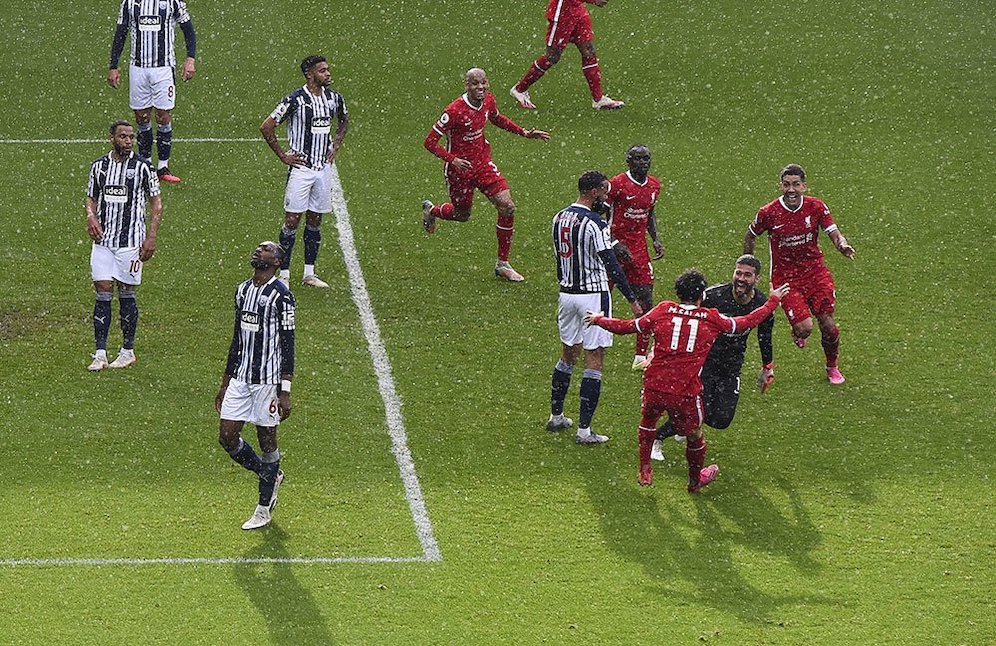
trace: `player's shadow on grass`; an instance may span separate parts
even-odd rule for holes
[[[234,574],[236,581],[264,618],[271,642],[278,644],[333,644],[334,640],[326,625],[319,607],[308,590],[297,580],[291,563],[271,562],[263,563],[243,562],[235,565]],[[289,557],[285,546],[286,534],[277,524],[256,531],[262,535],[262,542],[242,555],[248,561],[261,558],[280,559]]]
[[[687,471],[683,459],[655,465],[654,487],[642,490],[636,483],[637,467],[634,447],[633,463],[614,469],[607,487],[605,466],[586,461],[578,467],[600,519],[606,544],[627,559],[639,564],[657,583],[661,605],[673,604],[676,597],[724,610],[749,623],[764,624],[777,620],[783,606],[839,605],[841,601],[817,594],[776,593],[796,586],[769,577],[771,592],[754,582],[765,578],[764,562],[774,558],[786,558],[806,577],[817,574],[820,566],[811,554],[822,540],[797,494],[784,481],[778,484],[789,496],[790,518],[758,489],[740,481],[734,489],[722,490],[722,476],[709,490],[695,496],[685,491]],[[742,572],[740,563],[749,558],[740,547],[763,555],[748,579]]]

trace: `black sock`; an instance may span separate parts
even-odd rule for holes
[[[303,236],[304,242],[304,264],[314,266],[316,263],[321,243],[321,232],[320,227],[314,227],[306,224]]]
[[[97,350],[106,350],[107,342],[111,319],[111,301],[113,297],[112,292],[96,292],[93,319],[94,330],[96,346]]]
[[[285,270],[289,269],[291,256],[295,242],[297,229],[289,229],[285,224],[280,231],[279,242],[284,251],[284,259],[281,265],[281,269]]]
[[[276,477],[279,471],[279,452],[275,451],[276,452],[265,454],[262,458],[258,489],[259,493],[259,500],[258,504],[264,506],[270,506],[275,485]]]
[[[656,440],[663,440],[669,437],[676,435],[671,422],[669,418],[665,423],[658,427],[656,433]]]
[[[239,448],[233,453],[229,453],[233,460],[248,470],[258,474],[261,472],[262,466],[261,458],[256,454],[252,446],[243,439],[240,442]]]
[[[139,312],[134,291],[123,290],[119,290],[118,296],[119,300],[119,305],[120,323],[123,335],[123,342],[122,347],[125,349],[134,349],[134,342],[139,316]]]
[[[580,412],[578,428],[590,428],[592,419],[595,413],[600,395],[601,383],[601,371],[586,369],[580,387]]]
[[[153,135],[151,123],[147,123],[143,125],[139,125],[137,138],[138,142],[138,150],[139,156],[151,160],[153,140]]]
[[[551,414],[556,416],[563,414],[564,406],[564,401],[569,390],[573,367],[559,361],[552,372],[551,397]]]
[[[157,126],[157,145],[158,161],[162,164],[167,163],[171,155],[172,139],[172,123]]]

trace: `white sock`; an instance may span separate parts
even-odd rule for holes
[[[315,269],[314,265],[304,264],[304,277],[315,275]]]
[[[97,350],[96,351],[95,358],[106,360],[107,358],[106,350],[104,349],[99,349]]]

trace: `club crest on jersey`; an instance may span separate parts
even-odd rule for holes
[[[128,198],[128,194],[127,187],[123,185],[105,185],[103,191],[103,195],[105,203],[116,204],[123,204],[127,202]]]
[[[252,332],[254,333],[260,331],[260,315],[256,312],[242,310],[240,313],[240,326],[243,331]]]
[[[130,168],[125,171],[126,178],[129,179],[134,179],[134,178],[136,174],[136,170],[132,168]]]
[[[160,31],[161,21],[161,16],[157,14],[155,15],[140,15],[137,21],[139,32]]]
[[[314,134],[330,134],[332,117],[326,116],[316,116],[312,118],[311,127],[311,132]]]

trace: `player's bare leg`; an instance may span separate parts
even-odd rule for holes
[[[308,211],[306,217],[306,224],[303,236],[304,240],[304,268],[302,284],[318,288],[329,288],[329,284],[317,277],[315,270],[315,266],[321,244],[321,225],[324,214]]]
[[[839,331],[831,314],[827,314],[817,315],[817,319],[821,333],[821,341],[826,358],[826,368],[828,381],[834,385],[839,385],[844,383],[845,379],[838,367],[837,363],[839,352]]]
[[[168,162],[171,154],[172,142],[172,132],[171,111],[157,108],[156,111],[157,131],[156,135],[157,143],[157,174],[161,182],[172,183],[180,183],[181,179],[169,171]]]
[[[530,97],[528,88],[540,78],[553,66],[559,61],[563,50],[551,46],[547,46],[545,53],[535,60],[525,74],[516,85],[511,88],[510,94],[523,109],[537,109]]]
[[[613,99],[604,94],[602,90],[600,69],[593,41],[576,43],[581,55],[581,61],[582,71],[590,88],[593,108],[600,110],[610,110],[622,108],[625,104],[621,101]]]
[[[496,207],[498,213],[496,225],[496,235],[498,243],[497,258],[495,269],[495,276],[511,282],[522,282],[526,279],[510,266],[508,261],[514,229],[514,220],[515,206],[508,188],[489,198]]]
[[[792,331],[793,341],[797,347],[802,348],[806,347],[807,339],[811,335],[813,328],[813,322],[811,317],[807,317],[807,318],[792,325]]]

